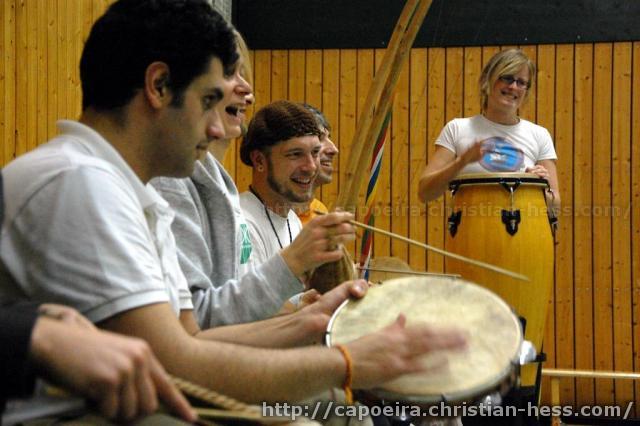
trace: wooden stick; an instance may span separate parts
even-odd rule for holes
[[[361,165],[370,163],[376,141],[382,129],[383,124],[389,110],[399,76],[407,59],[411,48],[432,1],[428,0],[421,0],[403,37],[393,62],[386,82],[381,93],[380,98],[370,125],[366,130],[364,138],[367,143],[363,145],[356,169],[351,179],[346,179],[349,185],[343,199],[339,198],[345,205],[337,205],[351,211],[357,204],[361,188],[369,172]]]
[[[357,175],[363,163],[369,161],[367,157],[362,157],[366,152],[370,152],[375,141],[369,138],[370,131],[374,113],[381,108],[381,96],[385,90],[393,91],[398,76],[393,76],[395,68],[401,68],[407,54],[399,55],[399,49],[407,43],[407,34],[411,34],[410,29],[415,26],[420,27],[424,18],[418,19],[419,7],[427,1],[430,6],[431,0],[408,0],[404,7],[393,33],[380,66],[375,76],[366,98],[361,115],[359,116],[346,170],[347,179],[337,198],[336,205],[348,209],[355,207],[355,202],[347,201],[354,198],[354,192],[356,201],[363,179],[358,175],[356,183],[352,177]]]
[[[480,267],[487,269],[524,281],[530,281],[529,278],[521,274],[507,270],[503,268],[486,263],[443,250],[436,247],[413,240],[397,234],[374,227],[353,220],[347,221],[355,226],[370,230],[392,238],[394,238],[437,253],[447,257],[449,257]]]
[[[418,241],[410,239],[401,235],[378,228],[353,220],[346,221],[355,226],[363,228],[389,237],[394,238],[413,245],[435,252],[444,256],[449,257],[480,267],[524,281],[531,281],[527,276],[493,265],[487,263],[462,256]],[[314,214],[323,215],[327,213],[314,210]]]

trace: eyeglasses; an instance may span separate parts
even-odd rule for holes
[[[503,75],[499,77],[499,81],[500,80],[509,86],[513,83],[516,82],[517,87],[521,89],[529,89],[531,86],[531,82],[524,80],[516,78],[513,77],[515,76],[509,75]]]

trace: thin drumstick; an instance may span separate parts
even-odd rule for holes
[[[348,223],[389,237],[394,238],[419,247],[435,252],[444,256],[449,257],[480,267],[524,281],[531,281],[527,276],[514,272],[505,269],[500,267],[476,260],[472,259],[431,246],[415,240],[410,239],[401,235],[397,234],[374,227],[365,224],[354,220],[349,220]],[[322,215],[326,213],[314,211],[317,215]]]

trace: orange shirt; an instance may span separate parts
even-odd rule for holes
[[[313,218],[318,215],[313,211],[319,211],[324,213],[328,213],[327,207],[318,199],[314,198],[311,202],[307,211],[297,214],[303,226]]]

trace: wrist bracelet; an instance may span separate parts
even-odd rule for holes
[[[339,350],[343,356],[345,360],[346,364],[346,374],[343,386],[343,389],[345,393],[345,400],[348,405],[353,405],[353,393],[351,388],[352,384],[352,372],[353,366],[352,359],[349,352],[344,345],[338,345],[334,346]]]

